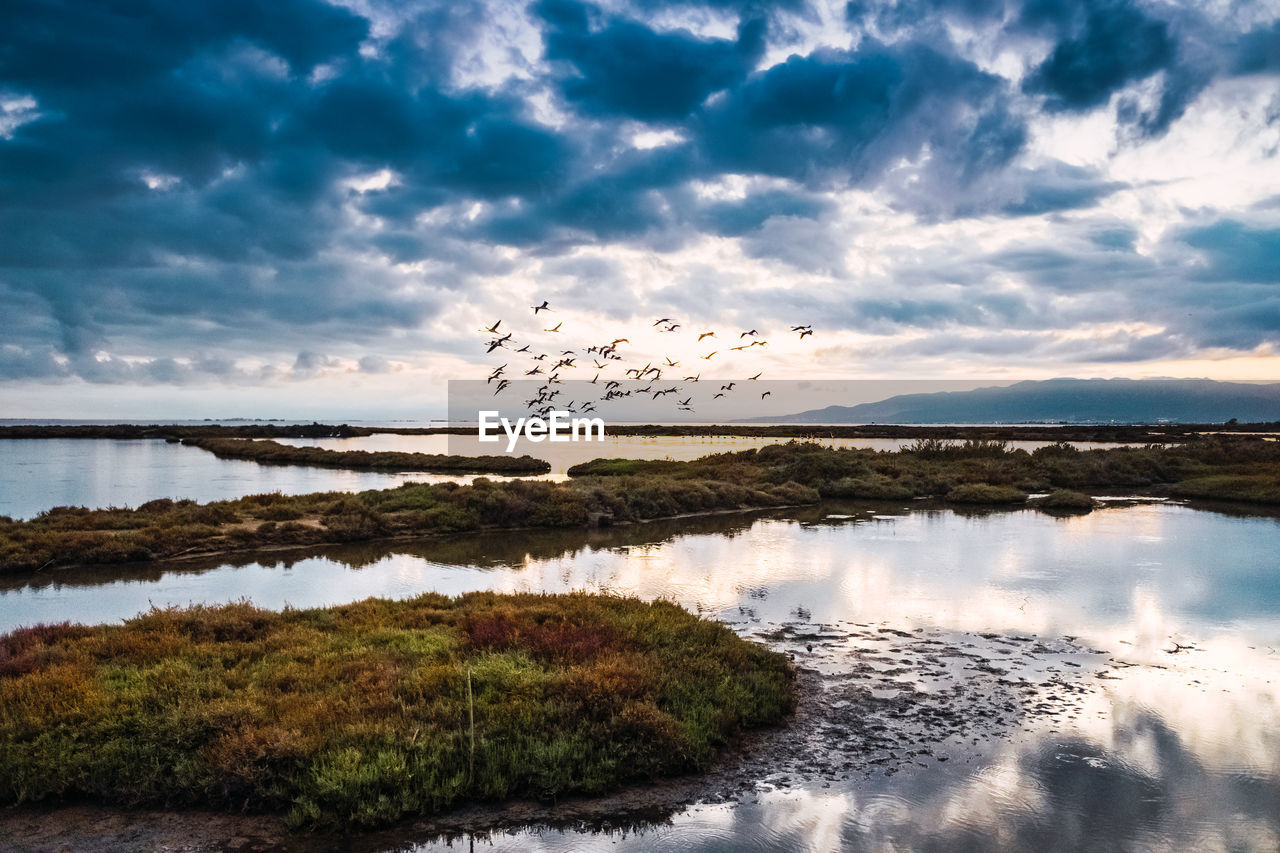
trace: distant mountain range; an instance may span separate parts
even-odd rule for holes
[[[899,395],[876,402],[849,406],[835,405],[794,414],[750,419],[754,423],[897,424],[1074,423],[1221,423],[1234,418],[1243,423],[1280,421],[1280,383],[1253,384],[1191,379],[1054,379],[964,391]]]

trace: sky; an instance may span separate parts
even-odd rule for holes
[[[1111,0],[791,0],[448,2],[278,0],[7,0],[0,20],[0,417],[429,417],[443,412],[446,381],[482,377],[511,354],[484,352],[493,322],[536,351],[627,339],[628,358],[693,361],[717,344],[716,374],[727,379],[767,369],[769,378],[1001,380],[1067,376],[1280,379],[1280,3]],[[748,355],[727,350],[750,328],[771,342]],[[666,316],[681,327],[665,335],[652,321]]]

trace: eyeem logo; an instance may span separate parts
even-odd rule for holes
[[[552,410],[547,418],[537,417],[519,418],[513,423],[495,410],[483,410],[478,413],[478,442],[499,442],[503,432],[507,438],[506,453],[513,453],[521,434],[529,441],[537,443],[546,440],[553,442],[604,441],[605,436],[605,424],[602,418],[581,418],[571,417],[569,412]]]

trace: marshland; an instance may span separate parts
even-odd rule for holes
[[[736,448],[687,461],[647,458],[586,460],[549,479],[476,478],[295,494],[263,490],[215,501],[160,497],[125,508],[39,510],[3,526],[6,573],[0,582],[7,764],[14,766],[2,828],[25,845],[135,833],[159,848],[177,834],[200,850],[249,836],[268,849],[327,849],[336,832],[361,849],[430,849],[461,833],[508,849],[659,848],[689,839],[790,848],[833,838],[866,846],[886,831],[919,845],[1001,837],[1115,839],[1259,846],[1277,830],[1267,798],[1280,791],[1272,685],[1280,680],[1267,650],[1280,642],[1276,443],[1253,437],[1180,437],[1179,443],[1105,448],[915,437],[897,451],[797,442]],[[252,464],[161,441],[159,447],[228,465]],[[293,465],[261,467],[286,478]]]

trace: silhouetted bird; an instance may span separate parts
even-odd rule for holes
[[[544,300],[541,305],[537,306],[531,306],[536,316],[539,311],[547,310],[548,311],[550,310],[548,301]]]
[[[762,374],[762,371],[761,373],[757,373],[756,375],[749,377],[748,376],[748,380],[758,380]]]
[[[767,391],[761,394],[761,398],[762,400],[766,397],[771,395],[772,391]]]
[[[555,327],[543,330],[546,332],[559,332],[561,326],[563,321],[562,321],[555,326]]]
[[[740,338],[748,336],[755,336],[758,334],[757,330],[753,329],[752,330],[746,331],[740,334]]]
[[[718,353],[718,351],[714,351],[706,355],[700,357],[705,360],[710,360],[714,355]]]
[[[705,338],[710,337],[714,337],[716,333],[713,331],[709,331],[700,334],[697,340],[698,344]]]

